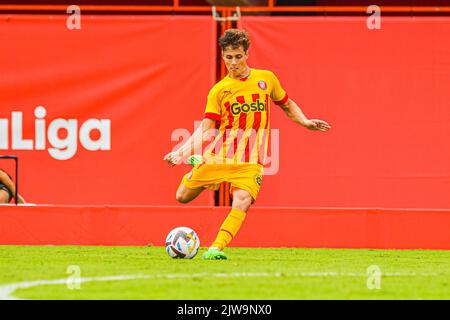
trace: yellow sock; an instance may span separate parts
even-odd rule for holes
[[[228,245],[239,230],[246,216],[245,212],[233,208],[223,223],[217,236],[211,247],[215,247],[221,250]]]

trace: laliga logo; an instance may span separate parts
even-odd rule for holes
[[[76,154],[78,145],[78,119],[66,119],[58,118],[49,123],[46,133],[46,122],[45,118],[47,113],[46,109],[42,106],[37,106],[34,112],[35,118],[35,140],[23,138],[23,116],[22,112],[11,112],[11,150],[46,150],[46,139],[52,147],[47,149],[49,153],[54,159],[61,160],[67,160],[71,158]],[[89,119],[80,126],[79,135],[80,144],[88,151],[111,150],[111,121],[108,119]],[[8,129],[9,123],[8,119],[0,119],[0,150],[8,150],[9,146],[9,142]],[[99,131],[100,135],[98,139],[93,140],[90,135],[93,130]],[[68,133],[65,138],[59,137],[58,132],[63,129]]]

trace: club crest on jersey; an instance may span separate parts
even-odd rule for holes
[[[262,182],[262,175],[258,174],[257,173],[254,177],[254,180],[258,186],[261,186]]]
[[[258,82],[258,85],[261,90],[266,90],[267,88],[266,82],[262,80]]]

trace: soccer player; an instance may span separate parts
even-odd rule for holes
[[[213,137],[212,132],[216,132],[214,140],[206,149],[202,158],[188,158],[195,167],[184,176],[176,194],[176,199],[182,203],[188,203],[197,197],[205,188],[217,190],[221,182],[229,182],[231,186],[232,208],[220,229],[215,240],[202,257],[208,260],[227,259],[223,250],[237,234],[252,203],[256,200],[262,182],[263,166],[267,153],[270,125],[270,100],[280,107],[288,117],[298,124],[310,130],[327,131],[332,127],[324,121],[316,119],[308,119],[296,103],[290,99],[273,72],[251,68],[247,64],[250,41],[247,31],[229,28],[219,40],[219,45],[222,51],[222,57],[229,73],[209,91],[203,122],[194,133],[178,150],[169,153],[163,158],[172,166],[178,164],[184,159],[192,155],[199,146]]]
[[[8,173],[1,169],[0,170],[0,204],[2,204],[9,203],[14,196],[15,194],[15,185],[12,180]],[[24,204],[25,202],[24,198],[20,195],[18,195],[17,203],[21,203]]]

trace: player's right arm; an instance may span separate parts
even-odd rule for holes
[[[209,140],[214,133],[216,124],[215,120],[208,118],[204,118],[201,123],[201,124],[190,138],[177,150],[169,153],[165,155],[164,160],[168,162],[170,166],[173,166],[180,163],[182,159],[186,158],[193,154],[194,150],[198,150],[199,146],[203,145],[203,142]]]

